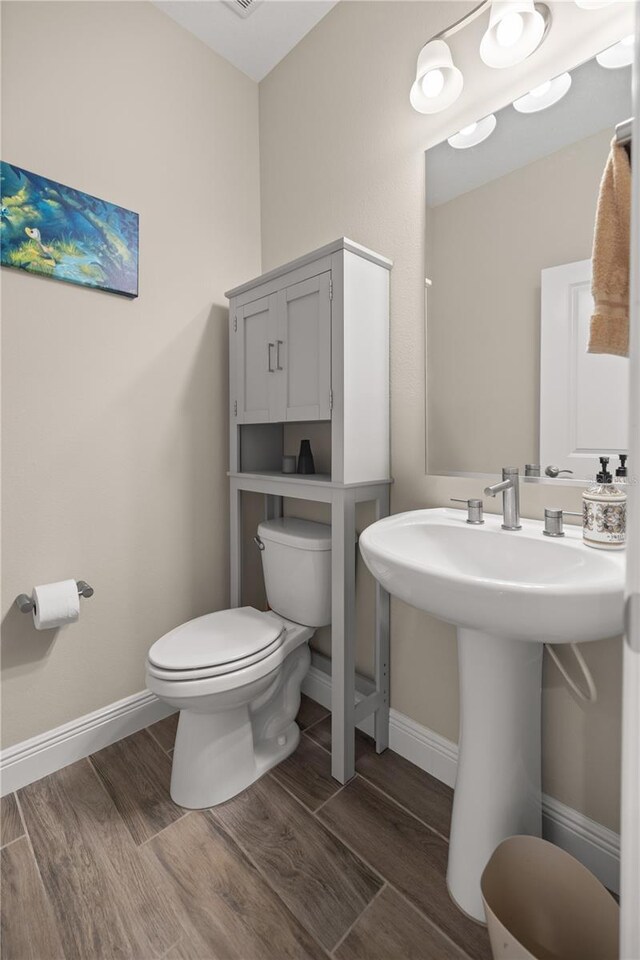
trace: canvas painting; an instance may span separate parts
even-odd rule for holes
[[[138,250],[139,216],[134,212],[2,161],[0,167],[0,264],[28,272],[131,297],[138,296]]]

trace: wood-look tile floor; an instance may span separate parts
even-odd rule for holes
[[[343,788],[330,777],[330,718],[326,710],[304,697],[297,720],[303,732],[297,752],[235,799],[207,811],[187,811],[172,803],[168,790],[177,714],[2,799],[0,809],[2,919],[1,960],[290,960],[487,960],[491,957],[486,929],[465,917],[448,897],[445,880],[452,791],[394,753],[377,754],[370,738],[357,734],[357,776]]]

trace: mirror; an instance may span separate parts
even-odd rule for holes
[[[572,69],[570,86],[560,101],[536,112],[522,113],[509,104],[491,120],[461,133],[469,141],[477,140],[485,127],[493,130],[484,141],[463,149],[452,147],[450,139],[426,151],[426,231],[427,473],[447,475],[496,475],[506,465],[539,465],[543,478],[547,466],[573,471],[558,476],[583,481],[596,475],[599,455],[626,452],[628,359],[586,353],[591,308],[591,256],[598,191],[616,126],[631,116],[631,68],[605,69],[595,59]],[[538,102],[550,95],[545,87],[536,90]]]

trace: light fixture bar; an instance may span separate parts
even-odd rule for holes
[[[480,17],[485,11],[489,10],[492,4],[493,0],[483,0],[478,5],[457,21],[450,25],[431,37],[432,40],[441,39],[445,40],[453,36]],[[545,38],[551,25],[550,11],[546,3],[536,2],[533,7],[545,17],[546,27],[541,44]]]
[[[492,0],[484,0],[457,21],[433,36],[431,39],[441,39],[446,40],[477,19],[483,13],[490,8]]]

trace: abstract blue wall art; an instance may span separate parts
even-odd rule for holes
[[[103,290],[133,298],[138,297],[138,255],[139,215],[131,211],[5,162],[0,162],[0,264],[27,272]]]

